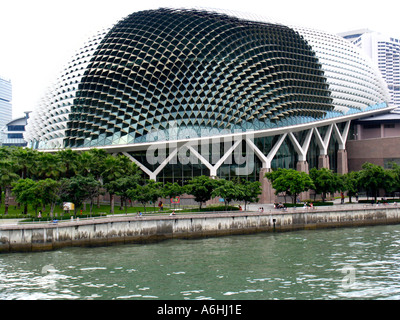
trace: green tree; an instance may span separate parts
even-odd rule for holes
[[[64,191],[65,185],[61,181],[57,181],[49,178],[37,181],[36,186],[36,190],[35,195],[37,198],[37,200],[41,202],[42,206],[50,205],[50,216],[53,217],[54,209],[58,201],[60,201],[62,192]]]
[[[118,191],[118,187],[115,183],[115,181],[123,177],[130,176],[138,171],[136,164],[130,161],[127,157],[123,155],[119,155],[115,157],[109,154],[104,160],[101,175],[104,182],[104,186],[110,195],[110,213],[114,213],[114,194]]]
[[[98,181],[100,185],[97,191],[97,207],[100,208],[100,200],[99,196],[103,193],[99,190],[101,190],[102,182],[103,182],[102,175],[104,167],[104,162],[107,157],[106,151],[102,149],[94,149],[96,148],[83,152],[80,157],[77,169],[78,174],[86,177],[91,176]]]
[[[211,199],[213,190],[216,186],[216,181],[218,180],[215,180],[207,176],[202,175],[204,176],[198,176],[189,181],[185,188],[188,194],[190,194],[194,196],[196,201],[199,203],[199,208],[201,211],[202,203],[203,203]]]
[[[170,199],[170,204],[171,206],[171,198],[174,198],[180,196],[185,193],[185,188],[181,186],[177,183],[176,182],[174,183],[168,182],[164,184],[161,191],[163,197],[168,198]],[[174,204],[174,208],[175,206],[177,204]]]
[[[391,162],[388,169],[385,169],[385,173],[387,177],[387,179],[385,179],[385,183],[384,187],[387,192],[391,192],[398,191],[400,188],[400,167],[397,163],[393,162]]]
[[[359,171],[359,179],[360,185],[362,185],[364,189],[371,193],[375,201],[377,201],[378,194],[380,188],[385,188],[385,180],[387,176],[383,167],[367,162],[362,165],[362,170]]]
[[[1,159],[0,162],[0,185],[3,190],[4,190],[5,196],[5,209],[4,214],[7,215],[8,213],[9,203],[11,192],[12,184],[18,180],[20,176],[15,172],[19,169],[18,168],[15,163],[8,159]]]
[[[357,195],[356,194],[358,193],[359,189],[359,172],[357,171],[351,171],[347,173],[339,176],[339,178],[341,181],[340,188],[339,190],[343,192],[347,192],[347,195],[349,196],[349,200],[350,204],[352,201],[352,197]]]
[[[36,168],[34,169],[35,175],[38,179],[43,180],[47,178],[50,178],[54,180],[59,180],[66,169],[65,167],[61,165],[61,162],[59,158],[56,154],[44,152],[38,154],[38,159]]]
[[[239,190],[237,186],[234,182],[229,180],[222,179],[220,180],[216,180],[215,185],[211,194],[211,197],[219,197],[223,198],[225,206],[225,210],[227,210],[227,208],[230,202],[239,198]]]
[[[83,176],[89,176],[89,175],[93,176],[96,180],[100,180],[103,171],[104,165],[104,161],[107,157],[106,151],[102,149],[94,149],[96,148],[85,151],[80,154],[79,161],[77,168],[77,173]]]
[[[10,160],[11,152],[9,147],[1,146],[0,147],[0,161],[3,161]],[[0,185],[0,205],[2,204],[2,200],[3,188],[1,184]]]
[[[24,179],[20,179],[16,182],[13,183],[12,193],[15,195],[16,199],[17,202],[23,205],[24,205],[24,209],[23,213],[27,215],[28,209],[28,205],[33,205],[37,200],[37,198],[34,190],[35,190],[37,183],[34,181],[28,178]]]
[[[103,194],[101,187],[101,183],[98,180],[91,176],[87,176],[89,177],[85,177],[84,176],[86,185],[87,197],[85,200],[89,199],[90,201],[90,215],[92,214],[94,202],[94,199],[99,197],[99,195]]]
[[[49,180],[59,183],[51,179],[35,181],[28,178],[26,179],[21,179],[14,183],[12,193],[16,196],[16,200],[20,203],[24,205],[24,214],[26,214],[28,205],[31,205],[37,215],[37,210],[41,205],[42,207],[51,202],[50,200],[51,196],[48,192],[53,193],[54,191],[54,185],[51,186],[50,191],[47,187]],[[52,209],[54,208],[52,205]]]
[[[247,210],[247,204],[250,203],[254,202],[258,202],[258,196],[262,193],[261,184],[258,180],[253,182],[245,180],[242,180],[236,187],[240,190],[237,194],[237,198],[236,200],[240,201],[244,201],[245,205],[244,211],[245,210]]]
[[[120,210],[124,205],[125,212],[127,215],[127,201],[129,198],[129,194],[128,190],[131,189],[135,188],[138,184],[140,179],[140,174],[135,174],[137,175],[132,175],[124,177],[122,177],[113,182],[110,182],[114,184],[113,188],[115,192],[116,195],[120,196],[121,200],[121,205]]]
[[[76,151],[69,149],[63,149],[54,154],[59,161],[59,164],[62,169],[63,176],[67,178],[70,178],[77,174],[78,169],[80,160],[80,154]]]
[[[149,180],[146,185],[138,185],[134,188],[129,189],[127,193],[128,197],[133,200],[136,201],[140,202],[144,207],[145,213],[146,211],[146,204],[149,202],[153,202],[154,206],[157,200],[161,195],[161,183],[157,183],[153,180]]]
[[[326,168],[316,169],[317,168],[312,168],[309,175],[313,182],[316,194],[321,194],[322,201],[325,202],[327,192],[328,193],[333,193],[339,189],[339,182],[338,177],[333,171]]]
[[[0,146],[0,159],[4,159],[9,158],[10,154],[11,156],[11,151],[10,147],[6,146]]]
[[[62,200],[74,203],[75,206],[74,211],[75,218],[77,213],[78,208],[82,208],[83,202],[91,196],[90,191],[97,188],[99,182],[92,177],[84,177],[80,175],[74,175],[76,176],[69,178],[71,179],[63,178],[61,181],[64,186],[65,186],[65,190],[62,196]]]
[[[286,195],[291,196],[293,205],[294,203],[295,205],[297,197],[300,193],[308,190],[314,187],[313,181],[311,179],[309,175],[304,172],[300,172],[293,169],[285,169],[279,168],[279,169],[266,173],[265,175],[271,182],[272,186],[275,190],[275,194],[284,193],[286,197]]]
[[[27,178],[31,178],[33,177],[34,169],[36,168],[38,160],[39,154],[38,150],[34,150],[29,148],[23,148],[19,147],[14,150],[13,151],[12,155],[18,165],[19,169],[19,174],[22,179]]]

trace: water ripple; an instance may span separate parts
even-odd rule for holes
[[[192,240],[172,240],[154,244],[130,245],[99,248],[69,248],[53,252],[0,255],[0,299],[66,299],[116,299],[120,300],[137,299],[193,299],[200,300],[225,299],[400,299],[400,226],[378,226],[373,227],[260,234]]]

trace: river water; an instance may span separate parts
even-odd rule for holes
[[[350,228],[278,233],[268,233],[189,240],[170,240],[158,243],[91,248],[67,248],[52,252],[0,254],[0,299],[142,299],[146,300],[223,299],[257,300],[268,299],[400,299],[400,225]]]

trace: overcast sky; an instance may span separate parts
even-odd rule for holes
[[[225,9],[256,14],[277,21],[319,29],[334,33],[364,28],[381,32],[400,39],[400,6],[393,0],[366,1],[354,0],[336,0],[332,1],[310,0],[167,0],[70,0],[66,1],[54,0],[0,0],[0,76],[12,80],[13,90],[13,118],[23,116],[23,111],[32,111],[46,89],[61,72],[63,68],[88,37],[105,27],[111,25],[132,12],[163,7],[203,7]]]

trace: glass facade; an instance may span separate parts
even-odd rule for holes
[[[292,125],[325,117],[333,108],[322,68],[310,47],[298,34],[288,27],[263,23],[250,23],[228,16],[195,11],[158,10],[135,13],[117,24],[102,41],[79,86],[66,133],[65,147],[119,144],[123,138],[124,143],[148,142],[152,140],[151,132],[157,132],[157,137],[160,142],[160,131],[167,132],[171,123],[177,124],[177,139],[195,136],[203,136],[211,130],[217,134],[224,130],[232,132],[273,128],[279,126]],[[90,117],[90,126],[81,126]],[[171,139],[165,135],[161,139]]]
[[[0,79],[0,131],[2,130],[7,123],[11,121],[12,117],[12,86],[11,81],[1,78]],[[2,138],[0,134],[0,145],[2,142]]]
[[[61,76],[59,81],[31,116],[26,134],[30,147],[41,149],[105,147],[185,139],[296,126],[387,107],[388,93],[380,75],[354,47],[341,37],[318,31],[253,20],[221,12],[185,9],[159,9],[133,13],[115,24],[113,28],[99,33],[77,54]],[[296,160],[282,155],[278,152],[273,165],[282,166],[293,166]],[[220,174],[228,175],[231,170],[223,167]],[[285,142],[283,146],[289,154],[291,146]]]
[[[15,119],[7,123],[0,134],[2,134],[3,138],[3,146],[17,146],[24,147],[28,145],[24,138],[24,134],[27,121],[29,117],[30,112],[25,112],[25,116],[20,118]]]
[[[237,177],[252,181],[259,181],[262,167],[262,163],[255,153],[249,149],[245,140],[243,140],[237,150],[230,155],[222,164],[217,171],[216,177],[231,180]],[[194,157],[190,158],[190,153],[188,150],[184,155],[188,160],[186,162],[179,159],[179,155],[173,158],[160,172],[157,176],[157,182],[176,182],[183,185],[189,180],[194,177],[202,175],[210,176],[210,170],[199,159]],[[290,140],[286,138],[278,150],[271,163],[271,169],[283,168],[290,169],[296,169],[299,157]],[[206,160],[215,165],[233,144],[233,140],[230,144],[225,142],[219,144],[199,146],[199,152]],[[319,168],[319,158],[321,151],[315,139],[311,139],[306,158],[309,169],[314,168]],[[337,139],[334,134],[331,134],[329,141],[328,153],[330,169],[337,173],[337,153],[339,149],[339,145]],[[264,154],[268,154],[280,138],[280,136],[270,136],[254,139],[254,143],[259,150]],[[155,172],[161,161],[153,165],[150,164],[147,151],[128,152],[129,154],[151,171]],[[294,133],[297,141],[302,145],[309,131],[300,131]],[[317,129],[323,138],[327,134],[328,126]],[[171,153],[169,148],[166,148],[164,152],[161,160],[167,158]],[[241,173],[236,170],[245,167],[249,168],[248,173]],[[344,123],[338,125],[340,131],[343,131]],[[161,153],[156,153],[157,157]],[[204,146],[205,150],[201,150]]]

